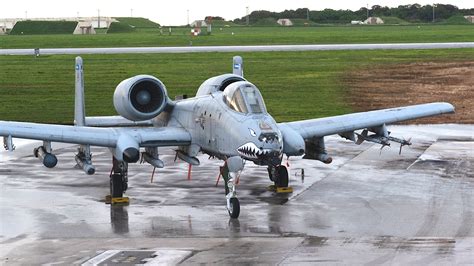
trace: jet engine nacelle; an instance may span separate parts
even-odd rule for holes
[[[151,119],[155,117],[163,111],[170,101],[168,97],[166,88],[162,82],[155,77],[148,75],[138,75],[122,81],[116,88],[113,99],[114,106],[119,115],[123,116],[123,117],[133,121],[142,121]]]
[[[123,134],[119,136],[116,146],[114,150],[114,155],[116,159],[120,161],[124,161],[128,163],[135,163],[139,160],[140,156],[140,148],[138,142],[131,136],[127,134]]]

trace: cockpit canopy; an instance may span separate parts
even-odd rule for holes
[[[259,114],[267,112],[263,99],[257,87],[254,85],[246,81],[239,81],[231,84],[224,90],[223,94],[225,103],[232,109],[237,112],[248,114]]]

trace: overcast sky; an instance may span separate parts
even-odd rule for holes
[[[360,7],[371,6],[376,4],[389,7],[417,3],[424,5],[430,4],[434,1],[416,0],[409,1],[403,0],[380,0],[376,1],[358,0],[345,1],[285,0],[235,0],[231,1],[225,0],[170,0],[166,1],[160,0],[81,0],[77,1],[57,0],[2,0],[0,6],[0,18],[13,18],[62,17],[91,16],[97,16],[99,8],[101,16],[128,16],[145,17],[164,25],[183,25],[187,23],[187,10],[189,10],[190,21],[203,18],[208,15],[221,16],[229,20],[245,16],[247,6],[250,12],[257,10],[282,11],[286,9],[293,9],[307,7],[313,10],[321,10],[325,8],[358,10]],[[456,1],[435,1],[436,3],[451,4],[463,8],[474,8],[474,0],[458,0]]]

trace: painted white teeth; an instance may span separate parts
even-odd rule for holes
[[[272,150],[268,149],[261,149],[257,147],[254,143],[249,142],[241,146],[237,149],[238,153],[243,157],[250,159],[257,159],[262,156],[266,156],[270,154],[271,154]]]
[[[263,154],[254,143],[249,142],[239,147],[237,150],[241,155],[250,158],[255,159],[262,154]]]

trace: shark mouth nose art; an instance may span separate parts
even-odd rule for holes
[[[258,157],[269,154],[270,152],[270,150],[262,150],[257,147],[254,143],[250,142],[247,143],[239,147],[237,150],[240,155],[244,157],[257,159]]]

